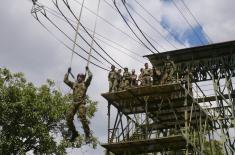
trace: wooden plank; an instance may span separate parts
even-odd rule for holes
[[[129,100],[135,97],[132,95],[140,97],[152,95],[161,95],[161,94],[165,95],[170,94],[173,92],[185,91],[184,90],[184,88],[178,83],[173,84],[159,85],[144,86],[132,88],[122,91],[120,91],[112,93],[102,93],[101,95],[109,101],[116,101],[125,100]],[[131,94],[129,93],[128,92],[128,91],[132,93]]]
[[[144,140],[128,141],[125,142],[125,141],[117,143],[106,144],[102,144],[103,147],[112,152],[118,154],[124,154],[125,152],[134,153],[140,153],[159,152],[165,150],[176,150],[185,149],[186,145],[186,141],[183,137],[182,135],[176,135],[174,136],[164,137],[160,138]]]

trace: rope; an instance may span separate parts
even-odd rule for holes
[[[124,69],[124,67],[123,67],[115,60],[102,48],[96,40],[94,40],[94,42],[107,56],[115,63],[121,68]],[[55,0],[56,2],[55,4],[53,0],[53,2],[56,6],[57,8],[67,21],[73,28],[73,26],[69,21],[65,15],[63,13],[59,7],[57,3],[57,0]],[[74,13],[71,9],[69,5],[65,3],[65,0],[62,0],[68,9],[77,21],[78,19]],[[80,24],[85,31],[88,35],[91,39],[92,37],[92,36],[88,31],[85,26],[81,23]],[[90,45],[89,43],[86,44]],[[79,32],[78,34],[80,35]],[[113,65],[112,63],[111,65]],[[107,62],[107,59],[106,60]]]
[[[76,31],[75,27],[74,27],[68,19],[63,13],[60,9],[57,3],[57,0],[55,0],[55,2],[52,0],[53,3],[63,17],[68,23],[72,28],[73,29]],[[93,50],[104,60],[111,65],[113,64],[109,61],[103,56],[95,49],[92,47]],[[78,34],[85,43],[89,46],[90,46],[90,45],[86,39],[79,33]],[[86,28],[81,24],[83,23],[80,23],[83,28]]]
[[[86,58],[79,54],[67,45],[61,40],[57,37],[56,37],[54,33],[49,30],[39,19],[36,13],[35,12],[36,16],[33,16],[45,30],[50,34],[59,42],[62,44],[68,49],[72,52],[79,56],[81,58],[87,61],[88,61]],[[110,71],[109,70],[103,67],[92,62],[90,62],[90,63],[99,68],[106,71]],[[46,15],[42,12],[40,10],[40,14],[41,12],[45,17]]]
[[[97,14],[95,21],[95,24],[93,32],[92,39],[90,46],[90,51],[89,52],[87,66],[89,66],[91,54],[92,53],[92,49],[94,41],[94,39],[96,31],[97,24],[99,11],[100,5],[100,0],[98,0],[98,5],[96,14]]]
[[[79,15],[78,21],[75,34],[73,46],[72,50],[74,51],[76,46],[77,39],[79,27],[80,26],[80,22],[82,14],[83,7],[85,0],[82,1],[81,9]],[[72,65],[73,57],[74,53],[72,52],[70,63],[70,69]]]

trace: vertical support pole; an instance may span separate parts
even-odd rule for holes
[[[128,124],[127,129],[127,141],[129,141],[130,133],[130,118],[129,117],[125,117],[127,118],[127,126]]]
[[[225,150],[227,149],[226,146],[226,137],[224,132],[223,125],[221,121],[222,120],[217,121],[219,122],[219,125],[221,129],[220,128],[222,135],[222,142],[224,147],[223,148],[223,152],[225,155],[227,151]],[[214,92],[216,100],[217,106],[220,107],[218,98],[217,93],[218,87],[217,83],[218,85],[218,80],[214,78],[214,77],[212,74],[213,84]]]
[[[108,118],[108,143],[110,143],[110,111],[111,105],[109,101],[108,104],[108,114],[107,112]]]
[[[145,120],[146,118],[145,132],[145,139],[148,139],[148,131],[149,123],[148,110],[148,98],[150,97],[146,96],[144,97],[145,105],[145,112],[146,116]]]
[[[110,138],[110,112],[111,104],[112,103],[108,102],[108,114],[107,112],[108,118],[108,143],[111,143]],[[110,155],[110,154],[109,150],[106,150],[106,155]]]
[[[185,135],[187,138],[188,139],[189,139],[188,126],[188,113],[187,109],[188,103],[187,99],[188,95],[188,91],[186,89],[185,94],[184,104],[185,110],[184,114],[185,118]],[[189,152],[188,141],[187,139],[186,148],[185,155],[188,155]]]
[[[232,88],[233,90],[232,84],[231,77],[228,76],[227,75],[225,80],[227,81],[225,81],[228,93],[229,100],[231,107],[232,113],[232,117],[231,122],[232,120],[231,124],[232,123],[234,127],[234,134],[235,132],[235,107],[233,106],[235,106],[232,99],[231,92],[233,91]]]

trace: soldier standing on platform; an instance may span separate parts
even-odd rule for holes
[[[120,69],[118,69],[117,76],[117,88],[118,90],[122,90],[122,73],[121,75],[122,70]]]
[[[148,68],[148,63],[145,63],[145,69],[143,69],[143,85],[150,85],[151,83],[151,69]]]
[[[165,84],[169,82],[172,82],[173,80],[173,75],[175,71],[175,67],[176,68],[174,63],[171,59],[170,61],[170,56],[167,56],[167,58],[165,62],[164,63],[164,69],[163,76],[162,76],[160,84]]]
[[[130,87],[131,75],[128,71],[128,68],[124,68],[124,73],[123,74],[122,81],[123,89],[126,89]]]
[[[135,87],[138,86],[137,81],[137,75],[135,74],[135,70],[133,68],[131,75],[131,87]]]
[[[142,86],[143,84],[143,68],[141,68],[140,71],[140,75],[138,77],[138,81],[140,84],[138,85]]]
[[[110,71],[108,76],[109,86],[109,92],[113,92],[117,91],[117,73],[115,69],[115,67],[113,64],[111,67],[111,71]]]
[[[152,73],[153,85],[157,85],[160,84],[161,77],[161,73],[160,70],[155,67],[152,68]]]

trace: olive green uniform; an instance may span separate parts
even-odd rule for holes
[[[122,90],[123,89],[122,86],[122,77],[121,72],[117,72],[117,90]]]
[[[137,75],[135,74],[131,74],[131,87],[135,87],[138,86],[137,81]]]
[[[71,82],[68,78],[68,74],[65,74],[64,78],[64,82],[73,90],[73,104],[71,104],[66,113],[66,117],[67,125],[70,131],[74,134],[78,133],[77,132],[75,127],[73,123],[74,116],[78,110],[79,112],[79,116],[78,116],[82,124],[86,138],[90,137],[90,130],[88,121],[86,118],[86,113],[85,104],[86,93],[87,89],[90,84],[92,78],[92,74],[88,69],[88,75],[86,80],[80,83],[76,82]]]
[[[131,74],[127,71],[124,71],[122,79],[122,83],[123,89],[126,89],[130,87]]]
[[[166,60],[166,62],[164,64],[164,70],[163,75],[161,79],[161,84],[165,84],[173,81],[173,75],[175,71],[175,66],[174,62],[170,60]]]
[[[113,71],[110,71],[108,76],[109,86],[109,92],[113,92],[117,91],[117,83],[118,85],[117,77],[117,73],[114,69]]]
[[[151,83],[151,69],[147,68],[148,69],[143,69],[143,74],[142,79],[143,81],[142,80],[143,84],[141,85],[150,85]]]

